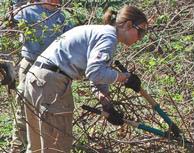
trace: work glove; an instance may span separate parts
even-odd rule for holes
[[[104,104],[103,107],[103,111],[108,113],[110,115],[107,117],[107,121],[114,125],[123,125],[124,124],[123,117],[124,116],[123,113],[121,113],[115,110],[112,104],[110,103],[106,104]]]
[[[136,74],[130,73],[127,81],[124,83],[125,87],[133,89],[135,92],[139,92],[141,89],[141,82],[139,78]]]
[[[0,81],[1,85],[8,85],[8,89],[15,89],[16,85],[15,87],[15,72],[12,64],[7,62],[3,62],[5,63],[0,63],[0,71],[1,77]]]

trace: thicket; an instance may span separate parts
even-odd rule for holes
[[[102,16],[105,9],[109,6],[113,9],[118,10],[125,2],[136,6],[144,11],[150,20],[148,33],[142,40],[130,47],[119,45],[114,58],[120,61],[124,66],[138,75],[142,81],[142,87],[159,103],[161,107],[178,126],[181,130],[184,136],[190,141],[194,143],[194,4],[193,0],[134,0],[113,1],[109,0],[99,1],[94,1],[72,0],[66,5],[58,8],[63,10],[66,17],[66,23],[70,22],[78,25],[87,24],[102,24]],[[105,118],[83,110],[81,107],[84,104],[100,109],[102,107],[91,93],[89,85],[87,81],[77,81],[73,83],[75,107],[74,118],[74,136],[75,138],[73,152],[79,153],[84,152],[109,153],[118,152],[122,153],[129,152],[189,152],[184,143],[180,143],[159,137],[126,124],[123,126],[114,126],[107,122]],[[125,89],[122,85],[117,84],[110,86],[111,96],[117,109],[124,112],[125,118],[144,123],[151,126],[165,131],[169,130],[167,125],[145,100],[138,94],[129,89]],[[21,22],[19,30],[14,28],[11,21],[13,16],[11,5],[8,1],[0,2],[0,17],[1,25],[6,25],[6,29],[0,29],[0,59],[4,59],[8,56],[15,64],[16,69],[21,58],[20,53],[21,47],[23,42],[19,42],[19,34],[23,34],[24,36],[33,34],[33,30]],[[14,100],[15,93],[8,94],[5,87],[0,87],[0,110],[1,114],[0,119],[0,152],[6,152],[10,144],[12,125],[16,106]]]

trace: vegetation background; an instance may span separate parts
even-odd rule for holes
[[[148,33],[141,41],[130,47],[119,45],[116,55],[114,59],[120,60],[130,71],[135,70],[135,72],[141,78],[143,88],[159,103],[161,107],[179,127],[184,135],[189,141],[194,142],[194,0],[114,0],[69,0],[67,6],[65,0],[60,8],[67,17],[66,22],[70,22],[78,25],[87,24],[102,24],[102,17],[105,9],[109,6],[114,10],[117,10],[126,3],[136,6],[144,11],[150,20]],[[123,153],[129,152],[140,153],[144,152],[146,153],[155,152],[159,153],[168,152],[180,153],[189,151],[184,145],[184,143],[180,143],[159,137],[128,125],[120,126],[114,126],[110,124],[101,116],[84,111],[80,106],[86,104],[101,109],[101,106],[91,93],[89,85],[87,81],[75,81],[73,85],[75,105],[76,106],[74,120],[74,135],[75,139],[73,147],[73,152],[80,153],[88,152],[89,153],[112,153],[116,152]],[[130,89],[126,90],[123,86],[117,84],[110,86],[111,96],[117,109],[124,112],[125,118],[144,123],[165,131],[169,130],[167,125],[144,99]],[[14,29],[11,20],[13,16],[11,4],[9,0],[0,0],[0,26],[6,25],[4,29],[0,29],[0,59],[4,59],[4,55],[8,55],[9,59],[14,62],[16,71],[18,63],[21,59],[20,54],[22,43],[19,39],[20,32],[25,36],[33,34],[33,30],[20,22],[19,29]],[[12,129],[12,125],[16,108],[17,107],[14,100],[15,92],[13,91],[9,93],[6,87],[2,86],[0,89],[0,152],[8,152],[10,145]]]

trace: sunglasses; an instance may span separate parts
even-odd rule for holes
[[[131,26],[136,29],[138,31],[138,35],[139,39],[143,38],[147,32],[147,30],[140,27],[134,24]]]

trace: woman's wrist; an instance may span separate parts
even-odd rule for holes
[[[116,83],[117,82],[123,83],[127,81],[130,75],[129,73],[119,73],[117,79]]]

